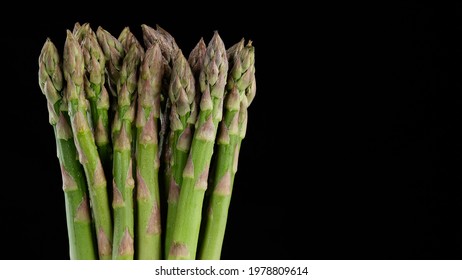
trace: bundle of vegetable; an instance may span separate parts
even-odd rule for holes
[[[47,39],[39,56],[39,85],[47,100],[50,123],[54,129],[64,191],[70,255],[72,259],[219,259],[221,252],[240,147],[247,128],[247,110],[255,95],[256,89],[254,59],[254,49],[251,42],[246,45],[243,40],[227,50],[216,32],[207,47],[202,38],[187,59],[168,32],[159,27],[141,26],[146,50],[126,27],[117,39],[100,26],[95,34],[88,23],[81,25],[76,23],[72,32],[68,30],[62,60],[54,43]],[[107,187],[107,182],[112,183],[112,187]],[[204,216],[201,209],[207,209]],[[205,199],[206,190],[210,195]]]

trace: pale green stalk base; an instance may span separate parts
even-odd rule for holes
[[[221,255],[222,246],[227,222],[228,213],[236,170],[233,166],[237,166],[237,158],[236,154],[238,154],[241,141],[240,137],[236,135],[230,135],[230,143],[227,145],[219,145],[217,157],[217,163],[214,181],[214,186],[209,203],[202,240],[201,247],[199,251],[199,259],[204,260],[219,260]]]
[[[199,235],[203,203],[206,187],[196,185],[196,179],[208,172],[209,165],[213,151],[214,142],[201,140],[194,138],[191,148],[190,157],[193,158],[194,172],[194,177],[184,173],[178,204],[171,247],[169,252],[168,259],[181,259],[190,260],[195,259]]]
[[[136,240],[137,240],[136,253],[136,258],[142,260],[156,260],[161,259],[161,239],[160,210],[158,172],[159,167],[158,162],[158,148],[157,143],[143,143],[141,127],[137,134],[137,147],[136,151],[137,167],[137,191],[137,211],[138,218]]]
[[[133,245],[134,229],[133,196],[134,181],[132,175],[132,166],[131,145],[128,141],[129,137],[126,135],[131,135],[131,121],[123,121],[122,128],[117,136],[119,140],[115,139],[113,162],[113,175],[114,181],[113,192],[114,230],[114,237],[112,253],[112,258],[120,260],[130,260],[134,258],[134,249]],[[124,145],[118,146],[118,141],[126,143]],[[126,142],[120,138],[127,138]]]
[[[96,248],[94,243],[94,239],[89,210],[88,200],[86,198],[86,186],[85,179],[82,167],[77,159],[77,153],[73,138],[65,139],[60,139],[55,126],[54,127],[59,161],[63,172],[67,172],[70,177],[65,178],[63,173],[63,187],[65,198],[66,217],[67,223],[70,257],[73,260],[92,260],[97,259]],[[67,186],[69,178],[72,178],[71,186]]]
[[[173,160],[173,170],[171,170],[170,182],[170,187],[168,191],[169,196],[168,197],[167,223],[166,226],[165,251],[165,255],[168,256],[170,249],[173,237],[173,233],[175,226],[175,222],[178,204],[179,187],[182,183],[183,179],[183,172],[188,156],[188,152],[177,149],[178,140],[180,136],[182,131],[175,131],[174,133],[172,147],[174,147],[172,156]],[[179,117],[183,123],[186,123],[185,117]],[[174,180],[175,184],[171,185]]]
[[[94,215],[98,241],[99,258],[105,260],[111,259],[111,251],[110,249],[112,237],[112,227],[111,214],[109,208],[108,196],[104,174],[93,137],[90,130],[82,131],[74,131],[74,135],[78,142],[83,153],[86,157],[86,161],[83,165],[87,179],[87,181],[89,188],[90,199],[92,202],[93,215]]]

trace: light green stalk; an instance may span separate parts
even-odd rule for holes
[[[178,51],[173,64],[169,93],[169,97],[171,101],[170,124],[170,132],[173,136],[169,138],[172,151],[170,163],[171,177],[169,180],[170,185],[169,189],[166,233],[165,252],[168,254],[173,236],[179,192],[182,181],[182,175],[189,152],[193,134],[193,129],[196,119],[195,113],[197,113],[197,105],[195,101],[195,84],[194,77],[188,62],[180,50]]]
[[[136,243],[136,259],[161,259],[161,224],[159,190],[158,173],[159,166],[158,143],[158,122],[160,114],[160,91],[161,91],[163,71],[161,50],[156,43],[147,50],[140,69],[140,73],[138,81],[138,106],[136,120],[137,134],[136,149],[137,191],[137,220]]]
[[[49,113],[49,122],[53,127],[55,135],[57,148],[57,155],[60,163],[65,201],[66,215],[70,256],[71,259],[96,259],[96,247],[94,243],[93,234],[91,224],[90,209],[87,197],[87,189],[84,172],[80,164],[77,159],[77,152],[69,122],[66,105],[62,97],[63,85],[63,79],[58,52],[54,44],[48,38],[42,49],[39,59],[39,84],[43,94],[46,96]]]
[[[81,47],[72,33],[68,29],[64,50],[64,60],[63,64],[64,72],[64,77],[67,82],[66,92],[66,96],[75,144],[77,148],[80,163],[83,165],[87,180],[95,224],[97,233],[98,249],[100,259],[111,259],[112,231],[112,225],[106,186],[106,180],[90,125],[87,117],[88,111],[88,102],[85,98],[84,89],[84,61]]]
[[[183,142],[187,141],[187,146],[183,150],[173,149],[172,161],[171,164],[173,171],[171,175],[172,179],[169,179],[168,200],[168,205],[166,231],[165,250],[165,255],[168,256],[173,236],[173,232],[176,216],[180,188],[182,181],[182,174],[190,148],[190,138],[195,130],[193,124],[196,122],[198,113],[197,111],[201,96],[199,82],[194,82],[195,88],[194,101],[190,107],[192,112],[188,112],[189,118],[189,122],[186,127],[188,129],[183,136]],[[188,63],[191,67],[191,71],[195,81],[199,81],[199,76],[201,72],[206,51],[206,46],[204,41],[202,38],[191,52],[188,59]],[[174,129],[171,129],[170,134],[171,139],[176,139],[175,141],[171,140],[173,148],[177,145],[180,130],[176,130],[176,137],[174,137]],[[172,114],[177,111],[172,109]],[[176,115],[171,114],[171,118]],[[181,64],[177,63],[178,67]],[[179,158],[175,160],[176,157],[180,157]]]
[[[201,72],[199,81],[202,95],[199,107],[200,109],[190,150],[186,165],[183,172],[183,180],[181,187],[173,236],[172,244],[169,252],[168,259],[195,259],[201,220],[202,207],[205,191],[207,187],[208,174],[218,125],[222,118],[224,92],[227,76],[228,66],[228,62],[224,45],[217,32],[215,34],[207,48],[203,69]]]
[[[109,96],[104,84],[105,82],[105,60],[103,51],[99,45],[95,34],[90,28],[88,24],[84,24],[79,30],[83,30],[87,25],[88,29],[84,35],[81,43],[85,66],[85,70],[84,83],[86,96],[89,101],[95,140],[100,158],[102,162],[105,172],[106,178],[111,178],[112,158],[112,148],[109,135],[109,118],[108,114],[109,106]]]
[[[242,40],[237,46],[237,48],[229,52],[231,69],[228,75],[227,92],[225,103],[225,112],[223,121],[220,124],[220,131],[217,139],[218,149],[216,160],[216,167],[212,190],[205,225],[201,247],[199,254],[199,259],[220,259],[221,252],[226,226],[227,219],[234,179],[237,171],[238,157],[242,139],[244,138],[247,124],[247,108],[254,98],[256,89],[255,84],[254,49],[251,45],[251,41],[246,47],[243,47],[244,41]]]
[[[114,142],[113,171],[113,199],[114,221],[113,259],[133,259],[134,255],[134,236],[133,191],[135,183],[133,177],[132,157],[131,148],[133,139],[132,126],[134,120],[136,99],[136,91],[138,76],[138,70],[143,54],[143,50],[139,44],[133,44],[125,57],[120,71],[120,75],[117,86],[117,111],[112,130]]]

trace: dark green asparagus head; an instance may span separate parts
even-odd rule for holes
[[[244,63],[244,67],[246,67],[246,65],[249,65],[248,69],[249,73],[245,78],[246,81],[250,80],[245,90],[245,99],[247,100],[242,101],[243,105],[247,107],[250,106],[250,105],[254,98],[256,93],[256,88],[255,67],[255,50],[253,46],[252,45],[252,40],[251,42],[250,40],[245,49],[247,49],[249,53],[248,58]]]
[[[142,58],[144,54],[142,47],[138,44],[133,44],[130,48],[128,52],[123,61],[122,67],[120,71],[120,77],[117,86],[118,100],[119,106],[130,106],[134,98],[134,94],[137,87],[138,73],[138,69]]]
[[[140,46],[142,45],[140,43],[134,35],[130,30],[129,27],[125,27],[119,36],[118,40],[122,45],[124,48],[125,52],[128,52],[131,46],[131,45],[136,44]]]
[[[64,77],[67,82],[68,86],[67,91],[67,95],[72,98],[69,98],[70,101],[74,96],[79,94],[79,92],[73,90],[69,93],[69,88],[82,87],[83,85],[84,66],[84,62],[82,50],[75,36],[67,29],[67,35],[64,47],[63,63]]]
[[[209,42],[204,60],[204,64],[199,79],[202,96],[200,106],[201,111],[213,109],[215,119],[221,120],[222,115],[221,108],[223,106],[214,106],[212,103],[212,97],[222,101],[224,94],[224,90],[226,83],[228,68],[228,61],[225,46],[218,33],[216,31],[211,41]]]
[[[188,122],[193,124],[196,122],[198,114],[198,105],[201,99],[201,95],[199,81],[200,73],[202,70],[207,47],[202,37],[200,40],[190,53],[188,60],[189,65],[191,66],[191,70],[195,79],[196,83],[195,88],[196,86],[195,100],[191,107],[191,113]]]
[[[158,43],[161,50],[164,57],[169,64],[172,61],[176,53],[179,49],[172,35],[165,30],[160,27],[161,26],[156,25],[156,29],[155,29],[144,24],[142,26],[143,35],[143,39],[146,47],[148,48],[152,45]]]
[[[39,58],[39,85],[43,94],[45,95],[48,103],[49,119],[50,124],[55,125],[58,121],[60,102],[62,98],[63,83],[63,79],[59,55],[55,45],[51,41],[50,39],[47,39],[41,51]]]
[[[111,81],[115,86],[119,78],[119,73],[122,67],[123,59],[125,55],[125,51],[123,45],[113,36],[107,31],[100,27],[99,26],[96,33],[99,45],[100,45],[105,56],[106,63],[108,70],[108,74]]]
[[[244,48],[245,40],[243,37],[240,41],[231,47],[227,50],[227,54],[230,65],[229,69],[230,68],[232,68],[232,65],[234,61],[235,54],[239,52]]]
[[[191,69],[195,78],[198,78],[201,70],[203,66],[203,63],[206,51],[206,45],[202,37],[200,40],[191,52],[188,59],[188,62],[191,67]]]
[[[79,22],[76,22],[74,25],[72,33],[75,35],[77,33],[81,26]]]
[[[247,46],[243,47],[245,42],[243,40],[237,44],[233,52],[230,53],[230,59],[232,59],[231,68],[228,77],[227,89],[230,90],[235,86],[240,92],[244,93],[247,87],[249,87],[251,83],[254,78],[254,48],[251,44],[251,41]]]
[[[247,108],[249,107],[255,96],[256,92],[256,81],[255,77],[254,54],[254,48],[250,40],[247,45],[236,57],[236,61],[239,60],[239,62],[235,65],[239,64],[243,72],[241,72],[241,79],[237,80],[234,88],[238,88],[240,92],[243,88],[243,93],[241,97],[239,112],[238,124],[239,130],[239,136],[243,139],[245,136],[247,128],[248,116],[248,112]]]
[[[227,110],[238,111],[230,126],[230,133],[236,133],[243,139],[245,136],[247,125],[247,109],[254,97],[256,89],[254,59],[254,48],[251,41],[244,48],[244,39],[229,49],[228,52],[231,67],[228,74],[227,93],[225,106]],[[225,129],[223,125],[221,129]]]
[[[81,43],[86,73],[85,86],[85,91],[88,98],[92,98],[99,94],[102,89],[104,85],[104,77],[105,57],[103,52],[101,48],[98,43],[95,33],[90,29],[89,30]]]
[[[164,81],[165,91],[168,91],[168,87],[170,79],[173,61],[173,57],[174,58],[179,48],[174,39],[169,33],[157,25],[156,26],[157,30],[144,24],[142,25],[143,39],[146,47],[148,48],[154,44],[158,44],[161,50],[163,58],[164,68]]]
[[[195,83],[191,68],[188,62],[180,50],[178,51],[174,59],[169,92],[169,96],[172,103],[171,122],[171,126],[172,130],[184,130],[184,125],[180,120],[181,117],[188,117],[193,109],[195,98]]]
[[[81,43],[85,37],[86,37],[89,32],[92,32],[91,28],[89,23],[85,23],[82,25],[81,25],[77,22],[74,26],[74,28],[72,32],[76,38],[79,43]]]
[[[140,68],[140,76],[138,80],[138,91],[140,102],[143,107],[152,107],[154,117],[159,118],[160,114],[160,105],[159,100],[162,83],[163,69],[162,56],[160,48],[158,44],[153,44],[146,52],[142,64]]]

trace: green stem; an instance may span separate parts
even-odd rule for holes
[[[226,226],[234,179],[237,171],[237,163],[241,140],[237,133],[233,134],[229,133],[229,139],[226,141],[218,141],[218,146],[215,175],[213,183],[213,187],[209,203],[205,224],[199,257],[199,259],[208,260],[220,260],[222,245],[225,233]],[[231,115],[238,115],[234,112],[227,112],[224,122],[230,124]],[[222,126],[226,125],[222,122]]]
[[[181,136],[187,136],[183,138],[189,138],[192,136],[187,134],[191,134],[192,129],[190,124],[186,124],[187,121],[186,115],[180,117],[181,122],[185,124],[189,127],[185,130],[179,131],[180,130],[175,131],[172,140],[172,156],[173,160],[172,169],[170,175],[168,197],[168,205],[165,248],[166,255],[168,255],[173,237],[173,231],[175,227],[175,222],[178,204],[180,189],[183,179],[183,171],[186,164],[189,152],[189,145],[178,145]]]
[[[132,123],[124,119],[120,132],[115,136],[113,166],[113,175],[114,179],[113,186],[113,200],[114,224],[113,259],[133,259],[134,253],[133,241],[134,231],[133,196],[134,182],[132,175],[132,167],[131,144],[130,139]]]
[[[158,177],[159,163],[158,154],[157,132],[157,125],[152,110],[145,125],[138,127],[136,155],[137,163],[137,197],[138,207],[137,244],[137,259],[161,259],[161,236],[160,213],[159,188]]]
[[[55,134],[58,153],[58,157],[61,167],[65,199],[66,215],[70,253],[70,258],[77,260],[92,260],[97,258],[96,251],[96,247],[94,243],[93,232],[91,222],[89,202],[86,193],[86,189],[85,176],[82,167],[77,159],[77,152],[70,129],[68,117],[65,117],[63,112],[60,112],[60,116],[58,122],[54,127]]]
[[[207,185],[208,175],[210,163],[212,157],[215,137],[219,119],[213,118],[211,111],[201,111],[198,122],[198,128],[195,132],[187,162],[183,172],[183,179],[178,203],[171,247],[168,256],[169,259],[195,259],[196,252],[200,228],[204,196]],[[218,98],[213,98],[214,108],[218,108],[220,102]]]

